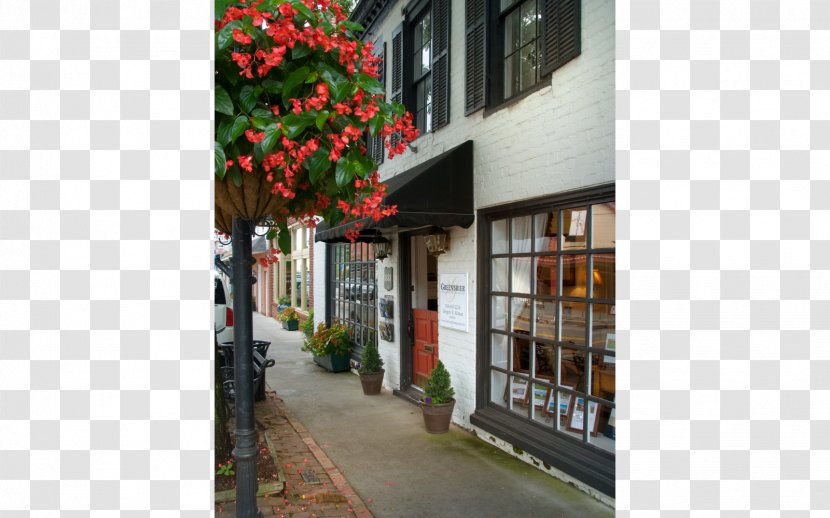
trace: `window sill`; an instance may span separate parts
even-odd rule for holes
[[[537,84],[525,91],[501,102],[501,103],[494,106],[488,106],[484,108],[483,118],[487,118],[497,112],[515,105],[527,97],[545,88],[551,88],[550,75],[549,75],[539,80]]]

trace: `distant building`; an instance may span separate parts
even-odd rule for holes
[[[457,401],[453,421],[507,451],[610,502],[615,496],[615,369],[614,4],[611,0],[412,0],[360,0],[351,18],[366,27],[365,37],[385,59],[382,81],[389,99],[404,102],[423,134],[406,154],[389,161],[378,141],[369,138],[368,147],[389,186],[388,204],[398,204],[398,214],[365,224],[360,243],[350,244],[344,238],[350,224],[317,227],[316,244],[307,254],[320,281],[313,286],[316,320],[345,322],[353,331],[355,360],[367,340],[377,340],[386,366],[385,385],[399,396],[417,402],[427,377],[439,357],[451,374]],[[392,255],[378,261],[370,241],[388,240]]]

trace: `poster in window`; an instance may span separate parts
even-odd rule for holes
[[[526,404],[528,397],[528,384],[527,380],[523,378],[513,377],[511,384],[511,393],[513,401],[520,404]]]
[[[568,413],[572,396],[570,393],[559,392],[559,400],[560,416],[565,417]],[[545,412],[550,415],[554,415],[556,406],[553,389],[548,393],[548,398],[545,405]],[[573,390],[573,386],[561,385],[562,388]]]
[[[605,349],[609,351],[615,352],[616,348],[615,341],[615,333],[607,333],[606,340]],[[604,363],[615,363],[615,355],[604,355]]]
[[[533,390],[533,405],[538,408],[543,409],[547,400],[549,392],[549,388],[544,386],[538,385],[534,385]]]
[[[574,405],[571,408],[567,420],[567,430],[573,432],[582,432],[584,424],[584,413],[585,403],[584,397],[576,396]],[[588,425],[591,436],[597,436],[598,422],[597,416],[599,405],[595,402],[589,402],[589,410]]]

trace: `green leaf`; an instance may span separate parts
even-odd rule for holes
[[[244,85],[240,91],[239,100],[240,98],[240,104],[242,108],[246,113],[250,113],[256,105],[257,99],[255,94],[254,87],[250,85]]]
[[[381,130],[385,122],[385,117],[380,115],[376,115],[372,120],[371,118],[369,122],[369,126],[370,134],[373,136],[377,135]]]
[[[330,114],[329,110],[323,110],[318,113],[315,121],[317,127],[321,132]]]
[[[278,232],[276,228],[271,228],[266,235],[266,241],[270,241],[277,237]]]
[[[298,115],[290,114],[282,117],[283,131],[288,138],[293,140],[297,137],[310,125],[315,122],[316,118],[315,114],[307,112],[302,112]]]
[[[273,114],[271,110],[269,109],[260,108],[256,108],[250,113],[254,117],[258,117],[262,118],[263,117],[267,118],[272,117],[273,119]]]
[[[215,174],[220,180],[223,179],[226,173],[227,167],[226,161],[227,161],[223,147],[219,143],[215,141],[214,143],[215,159]]]
[[[253,127],[259,130],[263,130],[270,125],[275,124],[276,119],[272,116],[268,117],[257,116],[252,118]]]
[[[311,10],[305,5],[300,1],[294,1],[290,3],[294,9],[298,11],[298,12],[304,20],[303,21],[316,19]]]
[[[285,256],[291,253],[291,238],[290,233],[285,222],[281,222],[279,225],[278,244],[281,251]]]
[[[345,26],[348,29],[353,31],[360,32],[365,30],[363,26],[355,22],[350,21],[346,20],[341,22],[341,25]]]
[[[230,144],[231,140],[231,132],[234,120],[233,118],[227,118],[222,121],[216,131],[216,138],[219,143],[223,146]]]
[[[241,20],[234,20],[226,25],[218,32],[217,37],[217,45],[219,50],[222,50],[228,47],[233,40],[232,37],[232,32],[234,28],[242,30],[243,24]]]
[[[215,88],[215,111],[232,116],[234,115],[234,107],[229,95],[225,89],[218,85]]]
[[[277,128],[277,124],[273,123],[264,128],[265,137],[260,143],[262,149],[265,154],[271,151],[275,145],[277,140],[281,133]]]
[[[318,78],[318,73],[316,72],[311,72],[307,78],[305,82],[306,83],[308,84],[316,82]]]
[[[230,175],[232,181],[236,187],[241,187],[243,182],[242,174],[238,167],[233,167],[230,171]]]
[[[342,187],[348,184],[352,181],[353,177],[353,173],[350,169],[349,162],[345,157],[342,157],[337,161],[335,173],[335,178],[337,186]]]
[[[328,156],[330,151],[324,148],[323,148],[319,148],[316,152],[306,159],[305,163],[309,171],[309,179],[312,184],[317,184],[323,172],[329,169],[330,163]]]
[[[305,57],[311,53],[311,49],[307,46],[301,43],[297,43],[292,50],[292,59],[295,60],[301,59]]]
[[[257,162],[262,162],[264,156],[264,152],[261,145],[261,141],[253,145],[253,155]]]
[[[298,88],[305,80],[309,73],[308,67],[303,66],[292,72],[286,79],[283,85],[283,91],[282,93],[283,99],[287,107],[288,99],[295,97]]]
[[[277,95],[282,92],[283,84],[282,82],[271,79],[266,79],[262,81],[261,85],[265,90],[266,92]]]
[[[231,131],[230,138],[230,142],[233,142],[247,130],[250,126],[247,116],[243,115],[239,115],[234,121]]]
[[[320,70],[320,77],[328,84],[333,98],[338,102],[342,99],[350,85],[349,80],[330,65],[323,63],[318,67]]]
[[[359,86],[368,93],[372,95],[382,94],[386,92],[385,91],[380,82],[368,75],[363,73],[359,73],[354,76]]]

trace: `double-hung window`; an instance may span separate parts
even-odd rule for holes
[[[466,38],[465,109],[468,114],[486,106],[496,106],[529,91],[549,78],[551,73],[580,54],[581,50],[581,0],[468,0],[466,4]]]
[[[417,0],[405,7],[405,21],[392,32],[392,85],[391,100],[403,103],[414,116],[414,124],[423,134],[433,132],[449,123],[449,82],[450,0]]]

